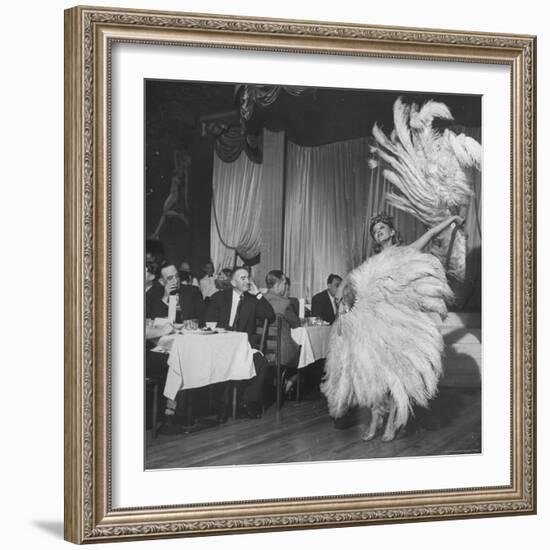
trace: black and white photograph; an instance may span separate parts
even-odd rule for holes
[[[145,88],[144,168],[145,232],[143,238],[144,282],[144,391],[145,469],[162,469],[477,454],[482,453],[482,134],[482,96],[397,90],[346,89],[247,83],[223,83],[146,79]]]
[[[70,7],[64,11],[64,91],[56,99],[64,104],[64,342],[63,396],[64,472],[64,539],[78,544],[234,535],[236,544],[271,534],[307,545],[306,531],[324,531],[323,546],[345,545],[346,526],[374,545],[389,540],[431,548],[435,540],[458,546],[477,544],[497,524],[507,548],[524,546],[525,529],[508,529],[509,515],[532,533],[538,519],[540,387],[537,369],[537,228],[537,127],[537,29],[518,13],[503,30],[478,4],[447,17],[441,10],[398,4],[415,19],[401,19],[397,6],[383,6],[387,19],[357,4],[361,18],[328,4],[276,13],[280,5],[255,5],[248,11],[185,11],[184,7]],[[46,394],[41,379],[31,400],[39,406]],[[29,341],[39,351],[44,322]],[[470,22],[473,13],[485,13],[490,24]],[[18,404],[29,401],[18,391]]]

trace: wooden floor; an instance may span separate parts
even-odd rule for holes
[[[481,393],[479,389],[463,388],[441,388],[439,397],[433,402],[430,411],[419,410],[414,419],[395,441],[388,443],[382,442],[379,437],[369,442],[363,442],[360,437],[369,418],[369,411],[359,411],[358,423],[346,429],[335,429],[334,424],[328,413],[325,399],[314,389],[299,402],[291,401],[284,404],[277,422],[274,405],[268,408],[261,420],[231,419],[225,424],[210,426],[196,432],[174,436],[159,435],[156,440],[151,440],[151,431],[147,432],[145,455],[146,469],[317,461],[328,461],[332,460],[481,453]]]

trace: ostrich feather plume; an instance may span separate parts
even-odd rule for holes
[[[394,128],[389,138],[376,124],[373,128],[374,145],[370,148],[373,156],[369,163],[370,167],[381,166],[383,175],[393,185],[393,191],[387,194],[388,202],[397,209],[410,213],[428,227],[433,227],[451,215],[459,213],[461,208],[467,206],[473,193],[471,188],[468,169],[481,169],[481,145],[475,140],[462,134],[458,135],[448,129],[441,132],[432,127],[433,119],[453,120],[452,116],[447,106],[442,102],[428,101],[420,109],[417,104],[407,105],[399,98],[393,106]],[[465,234],[460,230],[455,236],[448,267],[449,272],[461,281],[465,277]],[[452,240],[452,229],[448,228],[440,234],[438,241],[432,242],[430,251],[438,256],[443,263]]]
[[[340,417],[352,406],[380,407],[390,394],[397,406],[396,427],[405,425],[413,405],[427,406],[428,400],[436,395],[438,381],[442,371],[443,340],[438,326],[447,313],[446,304],[453,296],[447,282],[445,272],[439,260],[432,254],[422,253],[408,247],[392,246],[363,263],[348,275],[345,282],[355,297],[355,302],[350,311],[339,315],[331,330],[324,379],[321,388],[327,399],[331,417]]]

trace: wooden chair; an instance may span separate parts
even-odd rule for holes
[[[276,418],[279,419],[279,411],[281,407],[282,397],[282,378],[281,355],[281,335],[282,319],[278,315],[275,322],[271,325],[266,318],[261,327],[261,337],[259,349],[263,354],[270,366],[276,368],[276,386],[277,394],[276,403],[277,407],[276,412]]]

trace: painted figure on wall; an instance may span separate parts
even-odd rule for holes
[[[166,221],[170,217],[180,219],[186,226],[189,223],[187,215],[189,208],[188,192],[189,184],[189,170],[191,163],[191,156],[184,150],[176,150],[174,153],[174,174],[171,180],[169,193],[164,202],[161,217],[157,226],[150,238],[159,239],[160,233]]]

